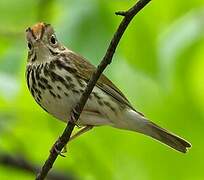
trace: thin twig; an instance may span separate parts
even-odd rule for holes
[[[111,41],[105,55],[95,71],[92,75],[83,94],[82,95],[79,102],[76,106],[72,111],[71,115],[70,115],[68,123],[63,133],[59,139],[55,142],[54,146],[57,151],[54,151],[51,152],[48,158],[44,164],[39,174],[37,175],[36,180],[44,180],[59,154],[57,150],[59,153],[68,142],[70,138],[72,132],[75,126],[75,122],[79,119],[80,114],[81,114],[84,107],[88,98],[92,91],[97,81],[104,70],[111,62],[117,46],[123,34],[130,22],[136,14],[148,4],[151,0],[139,0],[134,6],[124,13],[125,15],[120,24]]]
[[[126,13],[128,12],[124,11],[119,11],[114,13],[117,15],[126,16]]]
[[[24,171],[26,171],[33,174],[33,175],[37,173],[40,169],[40,167],[36,165],[35,165],[20,155],[12,155],[5,153],[1,152],[0,155],[0,164],[6,166],[17,169]],[[50,180],[73,180],[75,179],[74,176],[67,172],[66,173],[66,174],[61,172],[55,171],[49,174],[48,173],[47,179]]]

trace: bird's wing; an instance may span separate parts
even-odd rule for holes
[[[106,93],[111,96],[120,103],[126,105],[132,109],[135,110],[132,106],[128,100],[120,90],[104,75],[102,74],[96,84],[97,88],[98,87]],[[81,78],[87,81],[89,80],[92,74],[96,69],[95,67],[84,58],[77,54],[71,51],[70,50],[67,54],[67,58],[71,61],[72,61],[76,62],[74,64],[77,71],[77,75]],[[143,115],[143,114],[137,111],[139,114]]]

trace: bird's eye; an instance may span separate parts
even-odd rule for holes
[[[50,41],[54,46],[57,42],[55,35],[52,35]]]
[[[32,45],[29,41],[28,43],[28,47],[30,51],[32,49]]]

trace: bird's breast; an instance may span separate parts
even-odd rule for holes
[[[32,95],[36,101],[42,108],[55,117],[66,122],[73,107],[78,103],[87,83],[75,73],[75,71],[69,68],[59,68],[56,64],[52,63],[44,63],[37,66],[28,66],[26,74],[28,87]],[[106,124],[119,117],[120,107],[116,101],[110,96],[97,87],[95,87],[88,100],[86,104],[85,109],[92,112],[96,112],[103,118],[98,118],[103,121],[97,122],[92,119],[84,119],[84,122],[81,124]]]

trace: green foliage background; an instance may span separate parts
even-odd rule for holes
[[[120,87],[135,107],[144,113],[155,122],[186,138],[192,143],[193,147],[188,153],[184,155],[166,147],[145,136],[126,131],[105,127],[96,128],[78,139],[70,143],[69,150],[66,158],[59,158],[53,168],[66,173],[70,173],[83,180],[107,179],[118,180],[200,180],[204,179],[203,169],[204,165],[204,110],[204,4],[203,0],[189,0],[185,1],[167,0],[153,0],[143,11],[139,13],[129,27],[122,39],[118,48],[112,64],[105,72],[116,85]],[[84,56],[96,65],[100,61],[121,18],[114,15],[114,11],[125,10],[134,4],[135,0],[49,0],[15,0],[11,1],[1,0],[0,5],[1,22],[0,27],[0,153],[5,152],[15,155],[21,154],[31,162],[40,165],[44,162],[54,141],[60,134],[66,125],[56,120],[45,112],[35,103],[27,89],[25,78],[25,69],[27,54],[27,45],[24,34],[26,28],[40,21],[51,23],[55,28],[58,39],[68,47]],[[34,175],[27,172],[11,168],[0,164],[0,179],[24,180],[34,179]]]

